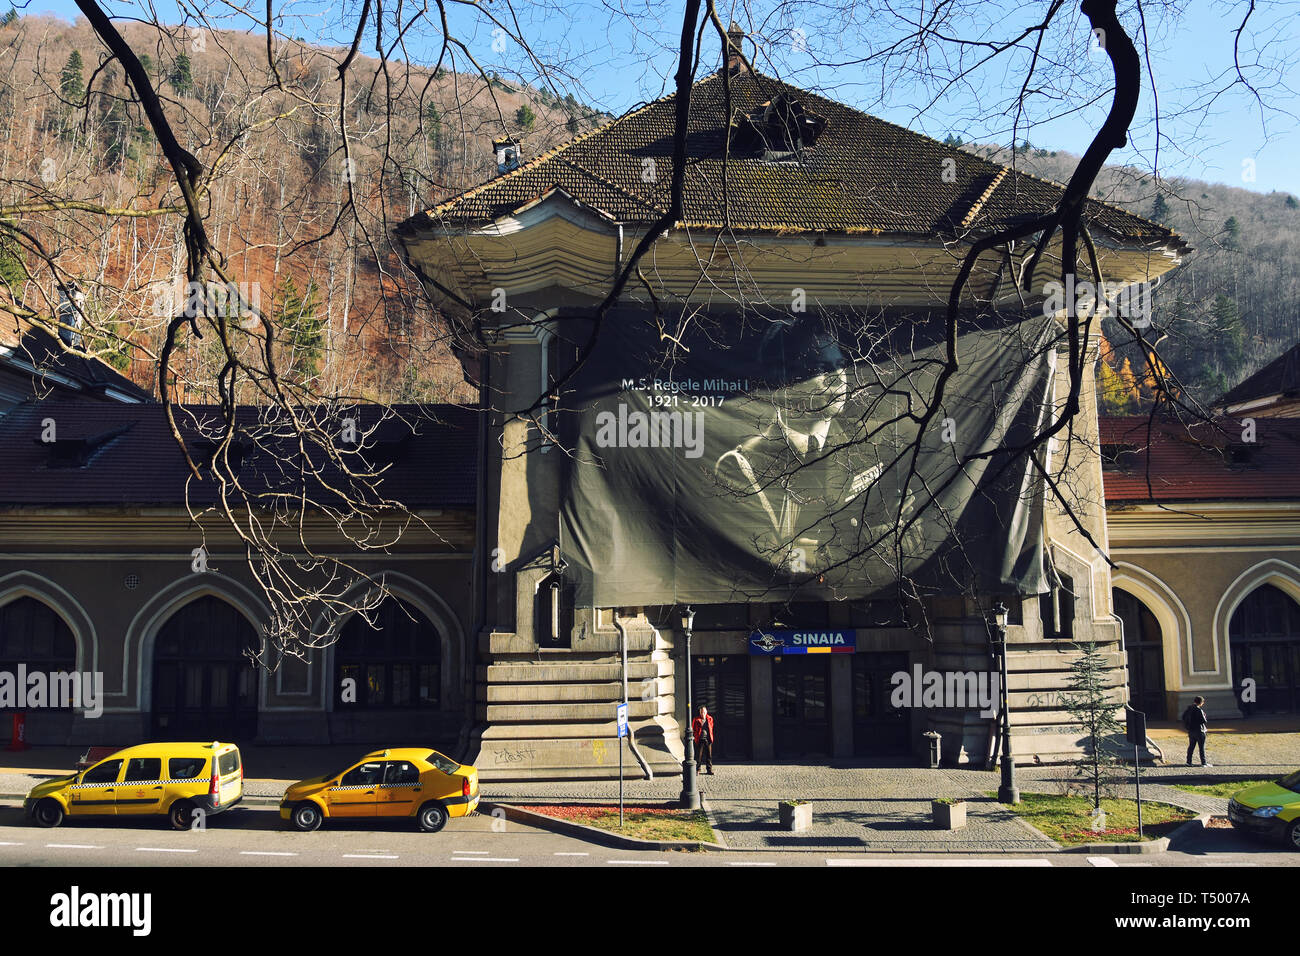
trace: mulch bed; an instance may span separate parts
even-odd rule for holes
[[[525,809],[556,818],[580,823],[587,820],[610,813],[618,813],[618,804],[541,805],[535,804],[520,805],[521,809]],[[625,813],[643,813],[648,815],[672,818],[679,817],[695,811],[685,811],[671,803],[653,805],[624,805]]]

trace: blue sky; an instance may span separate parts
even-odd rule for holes
[[[1264,192],[1277,191],[1300,195],[1300,123],[1300,96],[1287,85],[1286,63],[1300,60],[1300,12],[1287,2],[1259,6],[1239,43],[1243,61],[1255,63],[1246,76],[1264,92],[1264,108],[1241,85],[1231,88],[1234,31],[1250,4],[1236,0],[1192,0],[1171,10],[1145,9],[1151,71],[1159,101],[1160,133],[1158,154],[1151,80],[1144,76],[1143,98],[1128,147],[1112,158],[1150,170],[1157,165],[1164,176],[1187,176]],[[756,54],[766,71],[919,131],[941,137],[952,131],[967,140],[1006,143],[1027,138],[1040,147],[1082,153],[1106,109],[1104,96],[1079,108],[1109,75],[1109,65],[1071,3],[1052,29],[1067,70],[1077,74],[1059,96],[1049,93],[1030,99],[1030,130],[1002,109],[1020,88],[1024,61],[997,62],[931,103],[934,89],[900,71],[853,63],[866,51],[889,40],[879,21],[830,24],[798,19],[823,5],[769,2],[738,7],[734,19],[765,37]],[[515,6],[520,29],[544,61],[567,63],[570,77],[556,85],[597,108],[616,114],[670,89],[680,25],[680,5],[641,0],[548,0]],[[455,7],[451,25],[484,68],[534,83],[538,76],[518,46],[498,33],[471,8]],[[276,3],[283,15],[278,30],[313,41],[346,43],[356,22],[358,1]],[[225,28],[249,28],[249,21],[227,2],[185,6],[184,0],[160,0],[152,6],[164,22],[181,23],[187,11],[199,10]],[[960,25],[967,37],[1010,27],[1015,16],[1036,17],[1043,3],[986,2],[992,19]],[[411,59],[431,64],[438,53],[433,31],[410,32]],[[23,13],[52,13],[70,20],[79,14],[72,0],[30,0]],[[712,69],[721,55],[716,37],[706,34],[699,73]],[[144,10],[134,2],[106,3],[113,15],[140,18]],[[1135,6],[1122,7],[1129,32],[1140,33]],[[503,14],[505,6],[498,1],[484,8]],[[719,2],[724,19],[732,11]],[[362,52],[374,50],[370,38]],[[469,69],[462,56],[457,68]]]

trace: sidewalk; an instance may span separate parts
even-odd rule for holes
[[[715,776],[699,776],[700,791],[709,805],[717,834],[729,848],[746,850],[875,851],[879,852],[1042,853],[1058,848],[986,794],[996,791],[1000,775],[992,770],[901,768],[863,759],[823,765],[784,763],[717,766]],[[1300,767],[1300,733],[1281,728],[1262,733],[1253,728],[1211,734],[1208,750],[1213,768],[1182,765],[1184,735],[1163,728],[1156,731],[1167,756],[1177,762],[1142,767],[1142,797],[1201,812],[1225,813],[1227,800],[1175,790],[1168,784],[1279,777]],[[368,751],[363,745],[308,747],[243,747],[246,795],[274,803],[291,782],[342,768]],[[483,797],[492,803],[616,802],[619,788],[616,780],[499,783],[483,785]],[[39,780],[71,770],[84,748],[39,748],[22,753],[0,752],[0,799],[18,800]],[[1021,791],[1058,793],[1075,772],[1069,767],[1019,767],[1016,774]],[[675,801],[682,787],[679,776],[625,782],[625,799],[635,803]],[[954,832],[936,830],[931,824],[930,799],[961,796],[968,800],[968,827]],[[813,828],[795,834],[777,828],[777,802],[787,799],[807,800],[813,804]],[[1132,784],[1125,784],[1121,795],[1132,797]]]

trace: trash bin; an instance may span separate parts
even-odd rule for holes
[[[927,746],[927,761],[926,766],[933,769],[939,767],[940,763],[940,749],[941,735],[934,731],[926,731],[922,736],[926,738]]]

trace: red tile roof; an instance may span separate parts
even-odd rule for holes
[[[1300,499],[1300,419],[1256,418],[1254,442],[1243,441],[1243,419],[1225,418],[1190,425],[1175,421],[1138,416],[1099,419],[1103,460],[1118,461],[1118,466],[1107,463],[1104,470],[1105,499],[1108,504],[1149,502]]]
[[[77,398],[62,398],[21,404],[0,420],[0,507],[139,507],[184,505],[188,482],[190,503],[200,506],[213,502],[217,487],[213,480],[194,481],[168,428],[162,404],[107,403]],[[383,406],[366,405],[335,410],[323,427],[334,428],[343,417],[355,417],[363,455],[375,469],[390,465],[380,481],[379,493],[410,508],[473,507],[476,495],[477,421],[474,410],[448,405],[394,405],[395,417],[384,418]],[[249,489],[292,490],[297,480],[290,470],[295,458],[287,438],[273,437],[260,441],[239,472]],[[202,434],[213,434],[221,419],[217,406],[179,407],[176,417],[197,464],[204,453]],[[325,504],[338,505],[319,484],[309,484],[309,493]],[[251,427],[259,420],[259,409],[241,408],[239,421]],[[54,421],[54,444],[41,441],[47,419]],[[321,471],[332,484],[341,475],[328,464]]]

